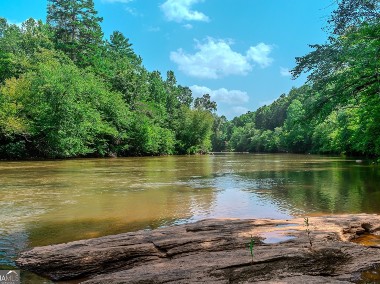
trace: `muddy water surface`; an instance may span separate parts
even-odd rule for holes
[[[368,163],[359,163],[350,159],[304,155],[280,155],[224,154],[204,156],[182,156],[52,161],[0,162],[0,266],[5,267],[13,266],[17,253],[29,247],[52,244],[142,229],[149,229],[214,217],[260,218],[289,218],[300,215],[313,215],[343,213],[380,213],[380,169]]]

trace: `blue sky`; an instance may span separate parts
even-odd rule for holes
[[[136,53],[142,57],[144,66],[150,71],[159,70],[165,78],[167,70],[174,70],[179,84],[191,88],[195,97],[208,93],[218,104],[218,114],[225,115],[230,119],[245,112],[254,110],[263,105],[268,104],[293,87],[303,85],[305,76],[293,81],[287,71],[295,66],[295,57],[304,55],[310,51],[308,44],[324,43],[328,34],[321,29],[326,26],[327,19],[334,7],[331,0],[156,0],[94,0],[96,9],[104,19],[102,25],[106,38],[115,30],[123,32],[130,40]],[[47,0],[0,0],[0,16],[13,23],[19,23],[30,17],[45,20]]]

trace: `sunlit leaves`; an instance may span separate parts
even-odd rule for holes
[[[210,111],[216,111],[216,104],[206,97],[198,101],[196,107],[192,109],[193,96],[189,88],[178,85],[173,71],[169,71],[165,80],[158,71],[149,72],[142,64],[142,59],[135,54],[128,39],[122,34],[116,31],[112,34],[109,41],[103,41],[99,24],[102,19],[98,17],[92,0],[49,0],[47,24],[31,19],[24,22],[21,27],[7,23],[5,19],[0,19],[0,158],[33,158],[37,157],[52,158],[89,156],[152,155],[184,153],[204,153],[211,150],[211,130],[214,118]]]
[[[99,49],[102,43],[102,38],[103,34],[100,25],[102,18],[97,16],[97,12],[94,8],[94,4],[93,0],[49,0],[48,5],[47,18],[47,22],[54,34],[53,38],[56,48],[63,51],[75,62],[81,66],[88,66],[98,56],[100,51]]]
[[[200,109],[189,109],[182,107],[181,111],[181,115],[179,119],[179,127],[177,133],[178,146],[178,151],[181,153],[191,154],[198,153],[205,153],[211,150],[211,137],[213,122],[214,119],[212,115],[209,111]]]
[[[380,2],[377,0],[341,0],[338,4],[338,8],[333,12],[328,22],[331,26],[333,34],[338,35],[342,35],[346,33],[351,29],[359,26],[365,23],[371,23],[378,20],[380,17]]]

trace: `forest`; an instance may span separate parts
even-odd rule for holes
[[[222,118],[216,118],[214,125],[213,146],[215,151],[224,150],[259,152],[282,152],[305,153],[338,154],[374,157],[380,155],[380,0],[340,0],[337,8],[330,17],[326,29],[329,33],[328,41],[321,45],[309,45],[313,49],[309,54],[296,58],[296,65],[291,72],[295,79],[303,73],[308,75],[306,84],[298,88],[294,88],[287,94],[283,94],[271,104],[247,113],[228,121]]]
[[[282,95],[273,103],[229,120],[216,114],[217,106],[208,94],[194,99],[189,87],[179,85],[173,71],[168,71],[165,77],[157,71],[149,71],[144,67],[142,58],[135,53],[129,39],[119,31],[115,31],[105,40],[101,25],[102,20],[95,9],[93,0],[48,0],[46,21],[30,19],[24,22],[21,27],[8,23],[6,19],[0,17],[0,159],[13,159],[128,156],[186,154],[205,153],[212,151],[316,153],[374,156],[380,156],[380,5],[378,0],[341,0],[329,19],[327,28],[329,35],[327,43],[311,46],[313,50],[309,54],[296,58],[296,65],[292,71],[293,78],[307,73],[307,82],[302,86]]]
[[[5,19],[0,20],[0,158],[11,159],[121,156],[204,153],[211,149],[211,132],[216,106],[209,96],[193,99],[190,89],[177,84],[173,71],[168,71],[164,79],[158,71],[148,72],[142,64],[142,59],[136,55],[128,38],[118,31],[114,31],[108,40],[104,40],[100,24],[103,20],[98,15],[92,0],[50,0],[48,4],[46,23],[32,19],[25,21],[21,27],[7,23]]]

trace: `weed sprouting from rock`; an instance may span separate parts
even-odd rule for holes
[[[255,240],[251,234],[251,236],[250,241],[248,245],[252,259],[252,264],[253,262],[254,252]]]
[[[309,218],[307,217],[306,217],[304,219],[304,224],[306,227],[306,232],[309,240],[310,246],[311,249],[312,247],[312,242],[310,234],[311,233],[310,230],[309,226],[310,226],[309,222]]]

